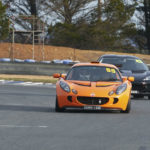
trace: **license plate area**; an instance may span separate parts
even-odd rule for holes
[[[99,106],[84,106],[84,110],[101,110],[101,107]]]

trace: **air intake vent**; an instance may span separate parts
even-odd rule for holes
[[[109,98],[101,97],[88,97],[78,96],[77,99],[80,103],[90,105],[101,105],[106,104],[109,100]]]

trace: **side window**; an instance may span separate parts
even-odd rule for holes
[[[73,77],[73,70],[71,70],[68,75],[67,78],[69,80],[71,80]]]
[[[101,62],[103,58],[99,57],[97,61],[100,62]]]
[[[117,80],[121,80],[119,73],[116,71],[116,76]]]

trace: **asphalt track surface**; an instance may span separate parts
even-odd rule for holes
[[[38,87],[7,85],[0,85],[0,150],[150,150],[150,101],[146,99],[144,100],[132,100],[132,110],[130,114],[123,114],[116,112],[71,112],[57,113],[54,111],[55,97],[55,88],[45,87]]]

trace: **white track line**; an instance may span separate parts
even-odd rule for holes
[[[48,126],[34,126],[20,125],[0,125],[0,128],[48,128]]]
[[[57,86],[54,84],[50,83],[36,82],[16,82],[18,81],[14,82],[16,81],[1,80],[0,79],[0,84],[7,85],[16,85],[29,86],[35,86],[46,87],[50,87],[54,88]]]

